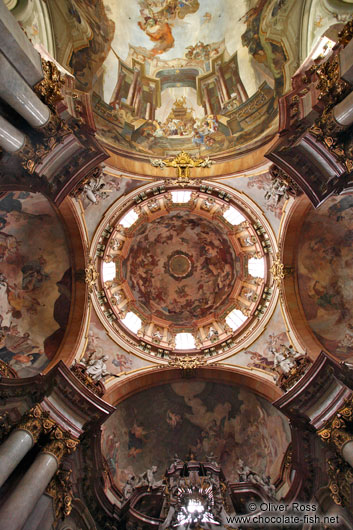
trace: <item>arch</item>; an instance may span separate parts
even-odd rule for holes
[[[282,298],[289,324],[295,335],[300,345],[308,350],[308,354],[313,360],[317,358],[323,348],[321,344],[315,336],[306,319],[299,295],[297,273],[297,250],[302,226],[305,220],[307,213],[313,208],[310,201],[307,196],[303,194],[295,201],[282,229],[281,252],[281,260],[285,267],[291,268],[294,272],[286,276],[283,281],[283,289]]]
[[[232,385],[239,385],[243,386],[269,401],[272,402],[281,397],[283,393],[280,388],[270,381],[258,375],[252,371],[244,369],[224,367],[220,366],[204,366],[196,369],[195,374],[195,379],[204,381],[222,383]],[[181,380],[182,373],[179,369],[158,367],[146,372],[138,373],[119,381],[118,380],[109,386],[102,399],[115,406],[137,393],[153,387],[176,382]]]
[[[84,335],[85,323],[85,318],[88,306],[88,297],[87,288],[84,279],[86,249],[87,249],[82,225],[79,219],[78,214],[72,199],[66,197],[57,210],[63,222],[69,244],[71,258],[72,274],[72,290],[70,311],[68,323],[61,344],[54,357],[44,371],[46,374],[61,359],[68,367],[72,364]]]

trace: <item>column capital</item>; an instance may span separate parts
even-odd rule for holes
[[[49,421],[49,412],[43,410],[39,404],[36,404],[33,408],[26,412],[22,419],[15,427],[16,430],[23,430],[27,432],[31,435],[33,439],[33,443],[37,442],[39,437],[44,429],[44,425],[47,425]]]
[[[50,440],[43,448],[41,452],[43,453],[52,455],[56,459],[59,464],[63,457],[70,454],[75,451],[80,441],[79,439],[73,436],[69,432],[64,430],[53,422],[54,426],[49,433]]]
[[[328,443],[332,443],[338,452],[341,453],[343,448],[346,443],[353,441],[353,433],[350,433],[347,429],[347,423],[353,422],[353,396],[350,396],[345,405],[328,421],[324,427],[317,431],[317,433],[321,440]]]

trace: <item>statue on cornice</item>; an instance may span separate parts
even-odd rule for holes
[[[93,381],[98,382],[104,377],[111,374],[107,370],[105,362],[110,358],[106,355],[96,359],[82,360],[81,362],[85,367],[85,373],[90,376]]]
[[[274,355],[274,368],[280,370],[283,374],[288,375],[291,371],[297,364],[296,360],[303,355],[295,350],[294,350],[293,346],[288,347],[282,344],[280,346],[281,350],[279,351],[275,350],[274,348],[270,348],[270,352]]]
[[[131,475],[128,479],[123,489],[123,500],[126,501],[131,497],[136,486],[136,477],[133,475]]]

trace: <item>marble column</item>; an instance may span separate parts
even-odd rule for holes
[[[222,90],[224,101],[225,101],[229,100],[230,96],[229,94],[228,87],[227,87],[224,75],[223,70],[221,65],[218,65],[216,70],[219,78],[220,84]]]
[[[333,111],[333,116],[337,123],[341,126],[348,128],[353,122],[353,90],[344,100],[334,106]]]
[[[29,86],[8,61],[4,55],[0,52],[0,68],[1,74],[0,93],[0,97],[28,122],[33,127],[39,128],[45,126],[48,122],[50,118],[50,110],[38,97]]]
[[[119,76],[118,81],[111,100],[110,103],[115,109],[118,104],[119,104],[121,99],[120,94],[123,82],[126,76],[124,72],[121,72]]]
[[[341,449],[341,454],[345,461],[353,468],[353,440],[346,442]]]
[[[4,484],[7,479],[21,461],[22,459],[33,446],[34,442],[32,435],[28,431],[20,429],[12,431],[12,432],[5,441],[0,445],[0,487]]]
[[[127,100],[127,104],[131,106],[133,105],[138,77],[139,75],[139,71],[135,69],[132,82],[130,86],[128,95]]]
[[[222,108],[224,104],[224,97],[221,85],[219,80],[217,76],[215,79],[217,90],[218,98],[220,103],[220,107]]]
[[[146,120],[150,120],[151,118],[151,112],[152,108],[151,107],[151,103],[149,102],[148,101],[146,107],[145,118]]]
[[[237,84],[237,86],[241,94],[242,98],[241,102],[245,102],[249,97],[244,85],[240,77],[240,75]]]
[[[207,115],[211,115],[212,113],[212,108],[209,93],[207,86],[206,88],[205,86],[203,91],[204,93],[204,99],[206,106],[206,111]]]
[[[29,469],[0,509],[0,528],[12,530],[21,530],[29,516],[57,470],[58,466],[57,458],[53,455],[48,453],[42,452],[37,457]]]
[[[17,129],[6,120],[0,115],[0,147],[6,151],[10,153],[15,153],[20,150],[23,146],[25,142],[25,135]]]

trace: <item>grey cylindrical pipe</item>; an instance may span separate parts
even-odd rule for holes
[[[334,106],[333,111],[333,115],[334,119],[338,122],[338,124],[345,127],[349,127],[353,122],[353,90],[344,100]]]
[[[25,142],[25,135],[17,129],[1,116],[0,117],[0,147],[6,151],[10,153],[14,153],[20,150],[23,146]]]
[[[353,467],[353,441],[349,441],[345,443],[341,450],[341,452],[342,456],[347,463],[352,467]]]
[[[45,126],[48,122],[50,118],[50,110],[38,97],[8,61],[4,55],[0,51],[0,69],[1,73],[0,92],[0,97],[28,122],[32,127],[39,128]]]
[[[12,432],[4,442],[0,445],[0,488],[14,470],[34,444],[33,438],[29,432],[21,429],[17,429]]]
[[[57,470],[58,466],[57,460],[52,454],[46,453],[40,453],[14,490],[6,500],[0,510],[0,529],[21,530],[30,514],[52,478]]]

